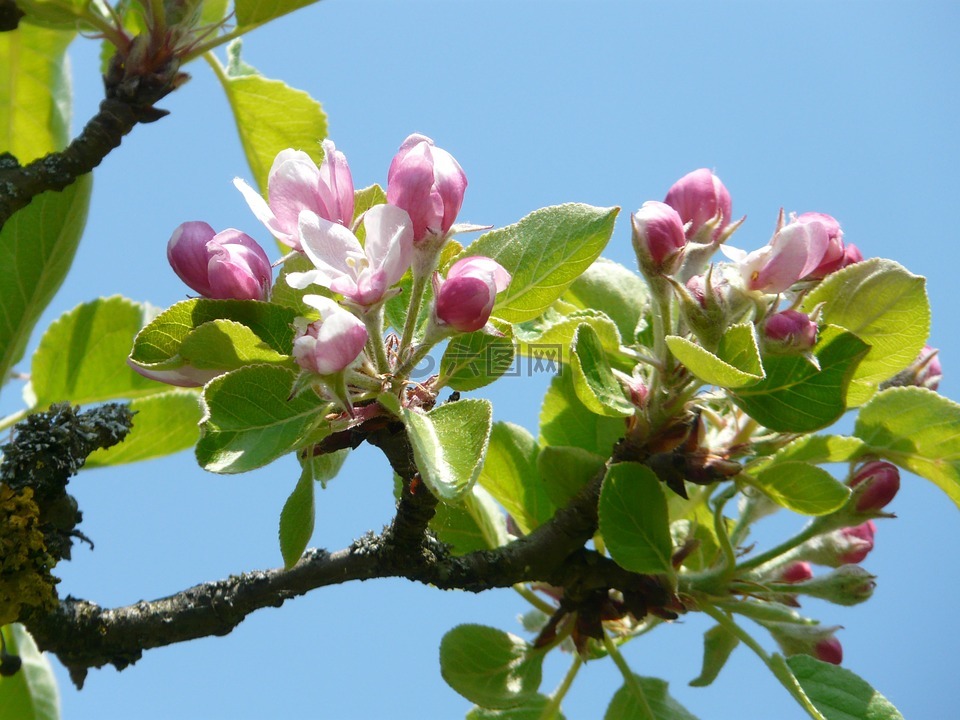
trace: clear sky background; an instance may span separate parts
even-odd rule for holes
[[[624,208],[606,256],[631,266],[628,212],[663,195],[676,179],[699,166],[715,169],[733,195],[734,214],[749,216],[733,244],[750,250],[767,243],[779,209],[832,213],[865,255],[891,257],[927,279],[934,312],[931,344],[942,348],[943,393],[958,399],[957,251],[960,6],[951,2],[503,2],[328,0],[248,35],[243,56],[268,77],[280,78],[325,103],[332,137],[349,159],[357,186],[384,183],[391,156],[409,132],[424,132],[457,157],[470,181],[461,219],[501,227],[542,206],[572,201]],[[325,589],[253,615],[230,635],[152,651],[127,671],[94,670],[79,694],[56,662],[66,720],[273,718],[461,718],[469,706],[440,679],[437,647],[444,632],[460,622],[484,623],[522,634],[516,618],[526,605],[512,590],[473,595],[431,589],[403,581],[377,581]],[[276,538],[278,514],[298,475],[292,460],[243,476],[215,476],[198,468],[189,452],[154,463],[85,472],[70,485],[85,515],[82,530],[97,543],[60,566],[61,591],[110,607],[169,594],[194,584],[282,563]],[[167,307],[187,292],[165,263],[165,242],[179,222],[198,219],[243,229],[274,249],[230,181],[237,175],[250,178],[225,99],[207,66],[189,65],[193,80],[161,103],[172,115],[135,131],[97,170],[90,220],[75,266],[39,328],[82,301],[117,293]],[[876,686],[911,720],[956,715],[960,513],[939,490],[923,479],[907,476],[891,509],[900,517],[879,523],[876,549],[863,564],[880,577],[875,596],[863,607],[805,606],[826,624],[841,624],[846,665]],[[676,698],[703,720],[791,720],[806,717],[748,649],[741,647],[711,688],[685,687],[699,673],[703,619],[693,614],[629,645],[624,652],[635,672],[667,679]],[[334,550],[390,521],[393,509],[390,473],[375,449],[364,446],[351,455],[341,475],[319,496],[314,545]],[[569,720],[600,719],[621,678],[609,660],[585,666],[564,705]],[[545,377],[505,380],[477,394],[493,398],[496,416],[535,430]],[[101,98],[94,42],[75,42],[76,131]],[[570,658],[548,662],[543,691],[555,688]],[[10,383],[0,404],[6,413],[20,408],[17,384]],[[776,538],[801,521],[786,518],[758,539]]]

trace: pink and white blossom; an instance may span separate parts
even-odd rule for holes
[[[689,173],[676,182],[668,191],[664,201],[678,212],[684,224],[689,223],[686,233],[687,239],[696,236],[704,225],[719,215],[718,222],[710,239],[716,240],[732,219],[732,201],[729,192],[717,176],[710,169],[702,168]]]
[[[269,296],[272,283],[272,270],[270,262],[262,247],[252,238],[239,230],[229,228],[218,233],[209,224],[199,221],[190,221],[177,226],[168,243],[167,250],[168,260],[176,274],[191,288],[206,298],[266,300]]]
[[[315,266],[314,270],[289,273],[285,278],[292,288],[303,289],[313,284],[328,288],[359,306],[370,307],[387,297],[389,289],[401,279],[411,262],[413,250],[413,232],[410,218],[404,210],[390,205],[381,204],[373,207],[364,214],[365,242],[363,246],[351,230],[309,211],[303,211],[300,216],[299,231],[303,251]]]
[[[268,201],[242,179],[236,177],[234,182],[257,217],[279,241],[296,250],[301,250],[298,225],[300,212],[309,211],[329,221],[346,226],[352,224],[354,208],[354,186],[350,170],[345,157],[330,140],[323,140],[324,159],[319,168],[307,153],[291,149],[283,150],[276,156],[268,177]]]
[[[440,325],[448,325],[461,332],[473,332],[485,326],[493,309],[497,293],[507,288],[512,276],[497,262],[487,257],[475,256],[462,259],[452,265],[445,281],[440,281],[439,276],[435,276],[435,292],[436,296],[435,315]]]
[[[807,222],[792,222],[779,229],[767,246],[747,254],[733,248],[722,247],[723,253],[737,261],[744,286],[747,290],[773,294],[784,292],[819,266],[829,244],[829,235],[826,226],[821,222],[815,220]]]
[[[331,299],[317,295],[304,295],[303,301],[320,312],[321,318],[302,329],[294,341],[292,353],[295,360],[305,370],[321,375],[329,375],[343,371],[355,361],[363,350],[368,338],[368,332],[364,324],[354,315],[341,307]]]

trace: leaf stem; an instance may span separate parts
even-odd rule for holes
[[[737,567],[738,572],[752,570],[787,553],[808,540],[824,532],[826,528],[815,520],[798,534],[774,547],[741,563]]]
[[[540,716],[540,720],[552,720],[556,717],[562,702],[584,662],[578,654],[574,654],[574,659],[570,667],[564,677],[561,683],[552,695]]]
[[[538,596],[523,583],[519,583],[512,586],[515,591],[537,609],[548,615],[553,615],[557,609]]]
[[[609,655],[620,671],[624,679],[625,686],[629,688],[639,702],[642,720],[657,720],[650,707],[643,689],[636,676],[632,671],[620,652],[616,644],[605,631],[604,633],[604,645]]]

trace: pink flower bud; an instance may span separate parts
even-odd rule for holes
[[[646,201],[640,209],[631,216],[633,230],[632,237],[633,243],[641,268],[654,274],[673,274],[679,267],[686,242],[681,217],[674,208],[664,203],[653,201]]]
[[[842,664],[843,654],[842,643],[834,636],[823,639],[814,644],[814,648],[813,657],[825,662],[837,665]]]
[[[471,332],[484,328],[492,311],[497,293],[505,289],[511,280],[510,274],[494,260],[480,256],[463,258],[452,265],[448,272],[446,280],[435,289],[436,295],[435,313],[438,323],[448,325],[460,332]]]
[[[745,256],[740,262],[740,270],[746,289],[773,294],[784,292],[819,266],[829,243],[828,230],[823,223],[815,220],[806,222],[792,222],[781,228],[766,246]]]
[[[811,565],[806,562],[799,561],[791,563],[781,570],[776,578],[777,581],[787,583],[799,583],[808,580],[813,577],[813,573]]]
[[[406,210],[412,219],[414,231],[414,242],[419,242],[428,236],[444,236],[454,223],[461,207],[467,183],[466,176],[458,163],[448,152],[435,146],[433,140],[422,135],[412,134],[403,142],[391,163],[388,173],[387,201],[392,205]]]
[[[167,252],[168,259],[176,274],[190,287],[204,297],[216,299],[242,299],[265,300],[269,297],[272,281],[272,268],[264,251],[255,240],[238,230],[228,229],[217,233],[208,223],[197,221],[182,223],[173,233],[168,243]]]
[[[329,139],[322,143],[324,159],[319,169],[306,152],[289,149],[281,151],[276,157],[269,174],[268,183],[269,203],[242,179],[236,178],[233,183],[241,192],[253,212],[278,240],[296,250],[301,249],[298,224],[300,213],[306,209],[328,221],[349,227],[352,223],[354,208],[354,188],[351,173],[345,157]]]
[[[936,391],[942,378],[943,373],[938,350],[926,344],[911,367],[913,371],[913,380],[912,384]]]
[[[356,316],[345,310],[328,298],[316,295],[304,295],[303,302],[318,309],[321,314],[321,320],[308,325],[299,332],[293,343],[293,356],[297,363],[305,370],[321,375],[330,375],[344,370],[354,362],[363,350],[368,338],[368,333],[364,325]]]
[[[856,471],[850,481],[850,487],[855,489],[855,507],[858,512],[867,513],[880,510],[890,503],[896,495],[900,487],[900,476],[898,468],[889,462],[879,460],[866,463]]]
[[[817,324],[804,313],[792,309],[772,315],[765,320],[763,326],[764,337],[766,341],[765,346],[768,351],[787,354],[804,352],[809,350],[816,344],[817,330]]]
[[[844,606],[852,606],[866,601],[871,597],[876,586],[875,581],[876,577],[859,565],[853,564],[846,564],[824,575],[809,579],[796,585],[790,590],[801,594],[825,600],[832,603]]]
[[[782,622],[760,622],[768,630],[783,652],[787,657],[802,654],[810,655],[822,661],[840,665],[843,656],[842,647],[835,635],[840,626],[823,627],[817,624],[809,624]]]
[[[874,546],[874,541],[876,526],[872,520],[857,526],[844,528],[836,532],[837,538],[837,547],[839,551],[837,556],[838,564],[849,564],[858,563],[865,559]]]
[[[708,169],[702,168],[689,173],[676,182],[668,191],[664,201],[678,212],[684,224],[691,223],[686,232],[687,239],[696,236],[704,225],[719,215],[719,221],[710,238],[715,241],[732,219],[732,201],[729,193],[719,178]]]

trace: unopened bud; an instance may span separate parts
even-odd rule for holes
[[[896,495],[900,487],[900,478],[899,469],[894,465],[886,461],[878,460],[867,463],[859,468],[850,480],[850,487],[855,489],[853,495],[856,510],[861,513],[867,513],[880,510],[890,503]]]
[[[499,263],[487,257],[475,256],[465,258],[454,263],[448,272],[446,280],[441,283],[437,278],[435,313],[437,322],[442,325],[448,325],[460,332],[471,332],[479,330],[484,327],[489,319],[495,303],[497,293],[507,288],[512,277]]]
[[[872,596],[875,586],[875,577],[861,566],[854,564],[846,564],[824,575],[806,580],[793,586],[790,591],[819,598],[839,605],[850,606],[864,602]]]
[[[235,229],[228,229],[217,233],[207,222],[185,222],[175,230],[168,243],[167,253],[169,262],[176,273],[188,286],[205,297],[215,299],[242,299],[265,300],[269,297],[272,281],[272,270],[269,260],[261,247],[253,238]]]
[[[795,554],[796,558],[829,567],[838,567],[845,564],[860,563],[874,547],[875,523],[871,520],[858,526],[842,528],[811,539],[796,549]]]
[[[943,372],[938,350],[929,345],[925,345],[913,363],[884,384],[884,386],[913,386],[924,387],[931,390],[936,391],[942,378]]]
[[[631,216],[633,230],[632,241],[641,269],[646,273],[656,275],[671,274],[679,268],[686,243],[682,219],[675,209],[664,203],[653,201],[646,201],[640,209]]]
[[[843,654],[841,645],[835,634],[841,626],[834,626],[826,627],[818,625],[808,625],[792,623],[784,623],[762,622],[762,626],[766,627],[785,655],[790,656],[801,654],[810,655],[822,661],[839,665],[842,661]]]
[[[816,343],[817,333],[817,325],[807,314],[794,310],[788,310],[772,315],[765,320],[763,326],[764,346],[767,351],[777,354],[792,354],[805,352],[811,350]]]
[[[685,224],[689,223],[686,233],[687,238],[705,242],[717,239],[732,219],[732,203],[730,194],[719,178],[708,169],[702,168],[689,173],[676,182],[668,191],[664,202],[675,209]],[[701,238],[696,237],[708,222],[714,226],[710,237]]]
[[[781,569],[776,578],[777,581],[785,583],[800,583],[813,578],[813,572],[810,564],[802,561],[792,563]]]

